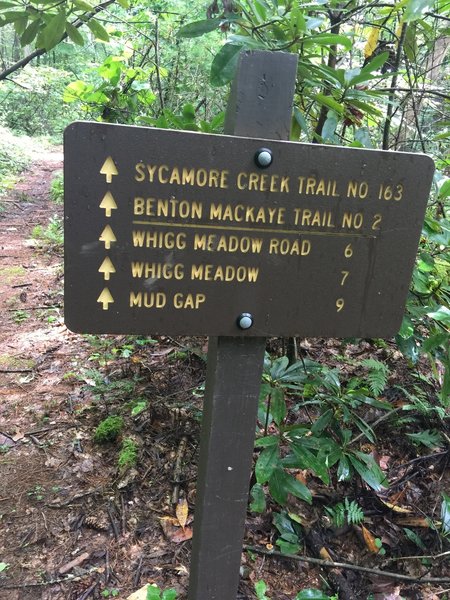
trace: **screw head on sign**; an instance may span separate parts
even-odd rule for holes
[[[261,168],[268,168],[272,164],[273,160],[273,155],[271,150],[267,148],[261,148],[256,151],[254,159],[257,166]]]
[[[253,324],[253,316],[249,313],[241,313],[237,319],[237,324],[240,329],[245,330],[250,328]]]

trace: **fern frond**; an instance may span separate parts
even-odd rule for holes
[[[368,369],[367,378],[371,392],[376,396],[380,395],[386,386],[389,374],[389,369],[384,363],[372,358],[364,359],[361,364]]]

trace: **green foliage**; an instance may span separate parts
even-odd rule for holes
[[[361,364],[365,367],[368,368],[367,379],[371,393],[375,396],[379,396],[385,388],[389,374],[389,370],[387,366],[376,359],[371,358],[363,360]]]
[[[330,484],[330,469],[335,466],[338,481],[347,481],[355,474],[360,476],[368,485],[376,490],[381,489],[386,478],[371,454],[366,454],[351,446],[354,428],[374,443],[375,433],[359,414],[363,407],[373,407],[383,410],[391,410],[391,406],[374,398],[360,379],[354,378],[344,384],[340,380],[338,371],[329,369],[311,361],[299,362],[289,366],[287,357],[272,360],[266,356],[258,418],[264,425],[264,436],[256,440],[256,447],[261,449],[254,469],[258,486],[253,488],[253,508],[258,511],[263,510],[262,491],[268,490],[272,498],[281,505],[285,505],[289,494],[311,503],[311,495],[308,487],[294,476],[292,470],[299,469],[309,469],[326,484]],[[318,414],[314,423],[308,424],[291,422],[295,417],[295,403],[290,411],[287,400],[298,395],[302,397],[301,406],[311,406],[317,408]],[[277,432],[268,436],[269,426]]]
[[[169,589],[162,591],[157,585],[153,584],[148,586],[146,600],[174,600],[178,597],[177,592],[173,589]]]
[[[72,76],[68,71],[47,66],[36,67],[28,66],[13,77],[14,80],[0,83],[0,123],[18,132],[33,136],[42,135],[48,135],[60,138],[64,127],[79,116],[80,112],[76,107],[65,107],[60,100],[65,88]]]
[[[441,519],[442,523],[441,530],[443,535],[448,538],[450,535],[450,498],[447,494],[443,492],[442,495],[443,499],[441,505]]]
[[[337,600],[337,596],[331,597],[321,591],[321,590],[309,588],[311,589],[306,589],[298,593],[294,600]]]
[[[50,196],[52,200],[55,204],[63,204],[64,198],[64,187],[63,172],[58,172],[54,174],[54,175],[51,181],[50,188]]]
[[[122,472],[126,471],[131,468],[135,467],[137,463],[138,451],[138,447],[135,441],[131,438],[125,438],[122,443],[122,446],[119,454],[118,463],[119,471]]]
[[[64,240],[63,222],[59,216],[55,215],[50,218],[48,225],[45,228],[41,225],[36,225],[33,229],[31,234],[33,238],[40,241],[47,249],[56,250],[62,247]]]
[[[124,426],[124,422],[122,417],[116,415],[109,416],[100,423],[96,429],[94,435],[94,440],[96,443],[103,444],[114,442],[121,434]]]
[[[434,430],[426,430],[415,433],[406,433],[406,436],[414,442],[418,444],[422,444],[430,449],[442,446],[443,442],[442,436],[438,431]]]
[[[279,536],[276,541],[276,545],[279,547],[281,552],[288,554],[295,554],[299,552],[302,546],[301,543],[301,529],[300,525],[296,520],[295,515],[289,514],[285,511],[274,514],[273,523],[279,534]]]
[[[33,145],[22,137],[15,135],[5,127],[0,126],[0,197],[12,188],[16,182],[17,176],[30,162],[32,158],[32,153]]]
[[[270,600],[270,599],[267,595],[266,597],[267,586],[263,580],[260,580],[256,582],[254,586],[256,595],[257,596],[257,600]]]
[[[343,502],[338,503],[333,507],[325,507],[325,510],[331,519],[333,524],[337,527],[341,527],[346,524],[351,525],[353,524],[358,525],[364,520],[364,512],[355,500],[349,501],[347,497],[346,497]]]

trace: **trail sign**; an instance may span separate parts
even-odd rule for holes
[[[277,335],[390,337],[400,326],[434,167],[430,158],[421,155],[114,125],[82,122],[70,125],[65,132],[65,310],[67,326],[74,331],[98,333],[144,333],[267,336]]]

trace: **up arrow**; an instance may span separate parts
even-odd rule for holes
[[[105,249],[110,249],[111,247],[111,243],[116,242],[117,240],[114,233],[112,229],[109,225],[107,225],[102,232],[99,238],[99,240],[104,242],[105,244]]]
[[[112,182],[112,178],[114,175],[118,175],[118,171],[114,162],[110,155],[105,161],[102,167],[101,168],[100,173],[106,176],[106,180],[107,184]]]
[[[115,209],[117,209],[117,205],[113,196],[110,192],[107,192],[103,198],[100,204],[100,208],[105,209],[105,213],[106,217],[111,217],[111,211]]]
[[[103,310],[108,310],[109,308],[109,304],[114,302],[114,300],[108,288],[105,287],[101,293],[97,300],[97,302],[102,303],[103,307]]]
[[[116,270],[112,262],[109,257],[106,257],[99,268],[98,271],[104,275],[104,278],[107,282],[110,278],[110,275],[116,272]]]

